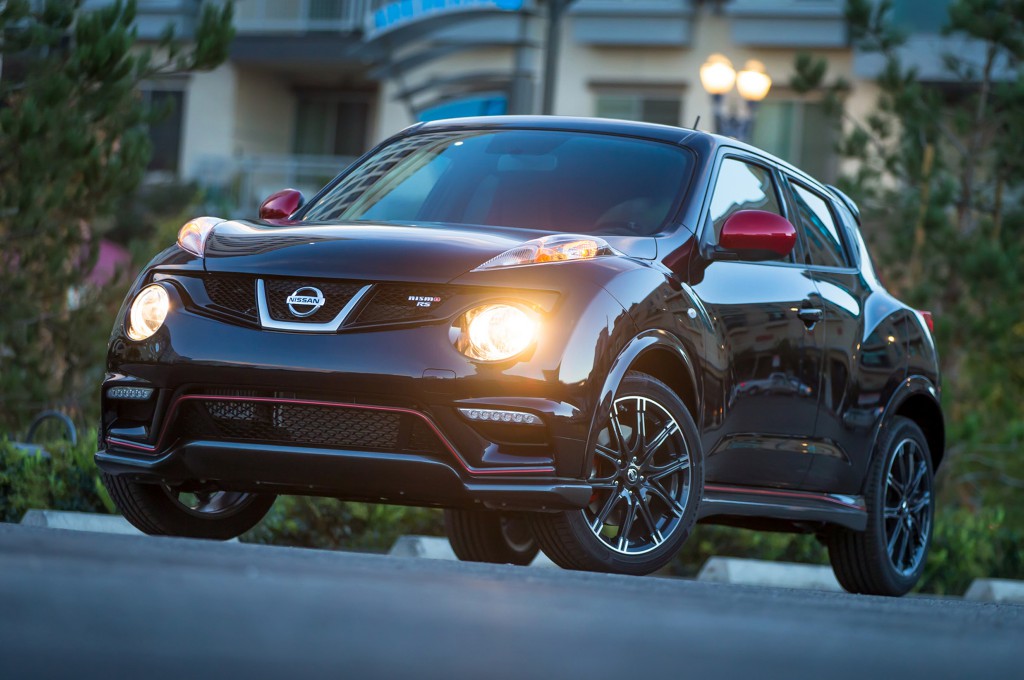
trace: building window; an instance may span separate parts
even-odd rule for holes
[[[366,150],[370,112],[369,95],[361,92],[348,93],[301,93],[298,99],[294,148],[296,153],[304,155],[359,156]]]
[[[792,99],[768,99],[759,105],[753,133],[753,144],[758,147],[792,164],[823,182],[834,182],[837,170],[837,156],[836,152],[837,126],[833,118],[827,114],[821,102]]]
[[[152,150],[148,171],[158,173],[178,174],[181,151],[185,92],[180,88],[168,88],[156,86],[142,88],[141,93],[143,101],[157,115],[157,119],[149,125],[149,134]]]
[[[894,23],[901,28],[911,33],[932,34],[939,34],[949,21],[948,10],[951,0],[897,0],[893,4],[891,17]]]
[[[666,87],[653,89],[633,90],[614,88],[599,88],[595,95],[595,113],[596,117],[639,121],[676,126],[680,125],[682,117],[682,87]]]

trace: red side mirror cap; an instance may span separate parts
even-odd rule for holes
[[[294,189],[285,189],[269,196],[261,205],[259,209],[259,219],[264,220],[285,220],[303,205],[304,199],[302,193]]]
[[[785,258],[791,253],[796,243],[797,235],[795,228],[786,218],[774,213],[758,210],[740,210],[728,217],[722,228],[719,238],[719,251],[734,254],[737,259],[750,260],[765,260]]]

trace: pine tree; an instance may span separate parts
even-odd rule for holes
[[[83,11],[80,0],[9,0],[0,3],[0,234],[0,431],[22,425],[39,408],[62,405],[74,411],[95,401],[98,381],[102,371],[105,334],[111,323],[108,309],[93,299],[103,291],[85,291],[85,298],[74,300],[95,260],[98,239],[90,225],[98,218],[110,214],[140,184],[151,153],[146,126],[164,112],[151,110],[140,97],[138,85],[146,80],[215,67],[224,61],[233,35],[232,4],[204,4],[194,39],[185,45],[170,26],[154,47],[140,45],[135,27],[136,2],[119,0],[94,11]]]

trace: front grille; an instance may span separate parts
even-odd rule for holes
[[[419,416],[401,412],[313,404],[244,400],[195,399],[183,402],[176,424],[178,436],[187,439],[254,441],[330,447],[345,449],[442,453],[444,444]]]
[[[257,320],[256,294],[255,281],[252,277],[230,276],[209,276],[204,281],[206,293],[213,305],[231,313],[253,320]]]
[[[419,320],[437,317],[439,308],[453,295],[451,289],[446,286],[395,284],[383,284],[377,286],[371,298],[357,318],[355,323],[383,323]]]
[[[316,280],[284,279],[265,279],[264,284],[267,302],[271,318],[277,321],[308,323],[325,323],[333,320],[363,285],[356,283]],[[325,301],[323,306],[310,316],[302,317],[295,316],[287,306],[287,298],[298,290],[314,286],[321,291]]]

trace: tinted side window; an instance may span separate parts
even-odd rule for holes
[[[762,210],[782,215],[771,173],[767,169],[732,158],[726,158],[722,163],[716,183],[712,200],[710,216],[713,223],[716,243],[727,218],[740,210]]]
[[[799,222],[798,228],[802,233],[807,255],[807,264],[838,267],[845,267],[849,266],[835,220],[825,199],[799,185],[794,183],[793,188]]]

